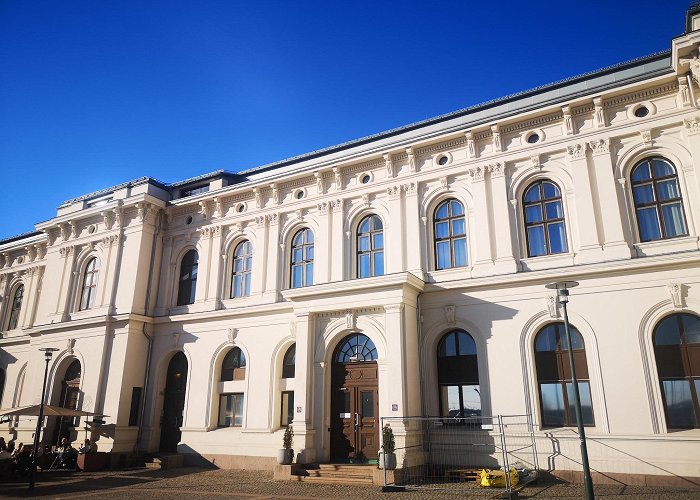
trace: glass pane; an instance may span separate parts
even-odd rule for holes
[[[525,208],[526,218],[526,222],[529,223],[540,222],[543,220],[542,213],[542,208],[540,204],[537,205],[529,206]]]
[[[696,423],[689,381],[685,380],[663,380],[663,391],[665,399],[666,412],[668,421],[667,424],[669,428],[683,428],[694,427]]]
[[[310,244],[314,242],[314,234],[311,230],[307,230],[306,232],[305,230],[305,242]]]
[[[672,166],[668,163],[662,160],[658,159],[654,159],[653,162],[654,177],[663,177],[676,174]]]
[[[677,203],[666,204],[661,206],[662,216],[665,231],[667,237],[674,237],[684,235],[686,234],[686,229],[681,205],[678,201]]]
[[[459,332],[456,334],[458,345],[458,351],[460,356],[465,355],[476,355],[476,346],[474,341],[471,336],[464,332]]]
[[[381,233],[373,235],[372,239],[373,249],[381,249],[384,247],[383,242],[383,233]]]
[[[453,217],[458,216],[464,215],[464,211],[463,207],[461,203],[455,200],[452,200],[450,204],[451,204],[451,214]]]
[[[659,227],[656,209],[655,207],[648,207],[650,208],[637,209],[637,214],[640,232],[640,237],[641,241],[648,241],[657,240],[661,238],[660,228]]]
[[[543,186],[544,198],[547,199],[555,198],[560,196],[559,189],[553,184],[549,182],[543,182]]]
[[[461,408],[459,399],[460,391],[460,386],[440,386],[441,412],[441,416],[448,417],[455,417],[460,416]]]
[[[373,254],[374,276],[380,276],[384,275],[384,256],[383,252],[377,252]]]
[[[244,292],[244,296],[250,296],[251,277],[250,273],[247,273],[244,278],[244,285],[245,287]]]
[[[527,229],[528,237],[529,256],[532,257],[544,255],[547,253],[543,226],[535,226]]]
[[[552,254],[567,252],[566,237],[564,229],[564,222],[559,222],[548,225],[550,250]]]
[[[298,246],[302,244],[303,240],[303,231],[299,231],[295,236],[293,240],[293,246]]]
[[[524,197],[524,201],[526,202],[530,202],[539,201],[540,199],[539,184],[536,184],[527,190]]]
[[[467,385],[462,387],[462,391],[464,410],[464,416],[468,417],[473,416],[481,416],[481,405],[480,390],[478,385]]]
[[[657,326],[654,333],[654,345],[680,345],[681,342],[680,337],[680,332],[678,328],[678,318],[676,315],[672,315],[663,319]]]
[[[438,270],[447,268],[451,267],[451,263],[450,248],[449,241],[436,242],[437,266],[436,266]]]
[[[454,236],[458,236],[466,234],[466,229],[465,220],[463,219],[456,219],[451,221],[452,225],[452,235]]]
[[[358,229],[359,234],[360,233],[365,233],[369,232],[369,218],[365,218],[361,223]]]
[[[457,339],[457,332],[453,332],[444,336],[442,342],[440,343],[438,355],[442,357],[449,356],[456,356],[457,352],[457,347],[456,343]]]
[[[300,266],[294,266],[292,270],[292,286],[293,288],[297,288],[302,286],[302,267]]]
[[[685,342],[688,344],[700,343],[700,318],[692,315],[685,314],[681,316],[682,320],[685,338]]]
[[[343,390],[341,396],[342,400],[342,413],[351,413],[350,396],[350,392],[347,390]]]
[[[653,188],[651,184],[644,184],[646,185],[637,186],[633,188],[633,194],[635,205],[637,205],[654,202],[655,201],[654,197]]]
[[[381,230],[383,229],[383,225],[381,219],[377,216],[372,216],[372,229],[375,230]]]
[[[546,215],[547,219],[555,219],[564,218],[562,205],[561,201],[555,201],[553,202],[549,202],[545,204]]]
[[[453,240],[453,244],[455,263],[456,267],[467,266],[467,256],[466,239],[461,238]]]
[[[229,395],[222,395],[220,398],[219,421],[218,426],[231,426],[231,403]]]
[[[308,261],[310,261],[314,259],[314,247],[312,246],[309,246],[305,247],[305,254],[306,252],[305,259]]]
[[[285,426],[289,424],[289,393],[283,391],[281,402],[281,426]]]
[[[449,214],[448,213],[448,204],[449,203],[445,202],[444,203],[440,205],[436,211],[436,214],[435,218],[439,220],[448,218]]]
[[[636,167],[633,171],[631,177],[632,182],[636,182],[640,181],[649,180],[651,177],[648,164],[645,160],[645,162]]]
[[[295,262],[300,262],[302,259],[302,249],[300,248],[298,249],[294,249],[292,255],[292,261]]]
[[[369,251],[370,247],[370,241],[369,236],[360,236],[358,239],[358,250],[361,251]]]
[[[242,259],[236,258],[234,261],[234,272],[238,272],[242,271],[243,267],[243,261]]]
[[[562,386],[558,383],[553,384],[540,384],[543,424],[548,426],[565,425],[565,416]]]
[[[361,391],[362,409],[362,417],[374,417],[374,391]]]
[[[676,179],[668,179],[670,180],[662,181],[657,183],[657,191],[660,201],[668,200],[669,199],[680,198],[680,194],[678,189],[678,185]]]
[[[449,226],[448,222],[439,222],[435,224],[435,234],[436,238],[445,238],[449,237]]]
[[[232,291],[232,297],[239,297],[241,294],[241,279],[242,279],[240,275],[236,275],[233,280]]]
[[[359,278],[370,277],[370,258],[369,254],[359,255],[358,276]]]
[[[245,270],[250,271],[252,268],[252,257],[247,257],[245,260]]]
[[[305,280],[305,284],[306,286],[313,285],[313,263],[308,263],[310,264],[306,264],[306,268],[305,272],[306,272]]]
[[[535,350],[539,352],[548,351],[555,351],[557,348],[556,333],[556,329],[554,325],[548,325],[539,332],[536,338]]]
[[[584,425],[594,425],[593,411],[590,390],[590,386],[588,382],[579,382],[578,385],[582,416]],[[575,413],[575,408],[573,390],[573,383],[567,383],[567,396],[569,407],[569,412],[573,424],[577,426],[577,421]]]
[[[242,424],[243,408],[244,398],[242,394],[234,395],[235,401],[234,400],[235,408],[235,413],[234,426],[241,426]]]

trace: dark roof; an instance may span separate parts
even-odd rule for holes
[[[31,237],[43,234],[43,231],[32,231],[13,236],[0,240],[0,246],[5,244],[10,243],[24,239],[27,239]]]

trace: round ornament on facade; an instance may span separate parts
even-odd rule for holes
[[[245,212],[246,208],[246,204],[244,203],[239,203],[236,207],[236,211],[237,213],[241,213]]]
[[[17,258],[17,263],[20,264],[24,263],[24,258],[25,257],[21,256]]]
[[[96,225],[93,224],[88,227],[88,233],[91,234],[95,233],[97,229]]]
[[[300,189],[295,192],[295,198],[299,200],[303,199],[306,195],[305,191],[304,189]]]
[[[441,155],[438,159],[437,163],[442,166],[447,164],[449,162],[449,158],[447,156],[443,155]]]
[[[528,135],[526,139],[527,143],[532,144],[534,144],[540,141],[540,137],[539,134],[533,132]]]
[[[191,216],[187,216],[185,220],[185,224],[189,225],[190,224],[193,222],[193,217]]]
[[[634,116],[638,118],[642,118],[647,116],[649,113],[649,109],[645,106],[638,106],[633,112]]]
[[[366,173],[360,176],[360,182],[363,184],[367,184],[371,182],[372,178],[370,174]]]

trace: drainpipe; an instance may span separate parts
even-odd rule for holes
[[[686,77],[689,89],[691,96],[691,100],[693,105],[696,109],[700,109],[696,101],[694,87],[693,89],[693,84],[690,72],[686,72]]]
[[[139,408],[137,437],[135,447],[135,453],[140,452],[141,442],[143,435],[143,424],[145,410],[146,398],[151,365],[151,359],[153,344],[153,339],[147,330],[147,324],[145,321],[142,326],[142,333],[147,340],[147,355],[143,386]],[[156,255],[157,240],[162,228],[163,211],[159,210],[156,220],[156,227],[153,235],[148,277],[144,308],[144,316],[148,316],[149,310],[149,305],[152,288],[152,281]]]

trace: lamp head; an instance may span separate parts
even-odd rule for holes
[[[48,361],[52,358],[53,352],[60,350],[57,348],[45,347],[47,348],[41,348],[38,350],[44,352],[46,361]]]

